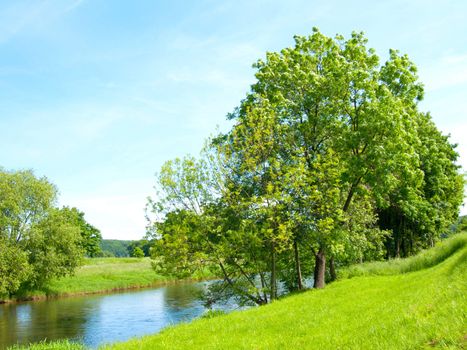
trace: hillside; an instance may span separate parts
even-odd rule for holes
[[[367,276],[345,279],[332,284],[322,290],[315,290],[286,298],[271,305],[209,319],[202,319],[189,324],[172,327],[157,335],[110,346],[106,349],[342,349],[384,349],[463,348],[467,340],[467,234],[462,234],[416,257],[367,266]]]

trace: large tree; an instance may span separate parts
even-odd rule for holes
[[[413,235],[423,242],[432,242],[448,223],[455,219],[461,200],[462,177],[458,173],[455,163],[457,156],[447,138],[439,133],[428,115],[418,111],[418,103],[423,97],[423,86],[418,80],[416,67],[406,56],[390,49],[388,60],[382,64],[362,33],[354,33],[347,39],[339,35],[331,39],[314,29],[311,36],[295,36],[295,45],[278,52],[269,53],[255,64],[257,80],[246,97],[228,118],[234,123],[231,130],[214,138],[209,147],[216,165],[210,168],[200,164],[190,168],[189,162],[169,162],[164,167],[159,181],[168,191],[156,208],[166,210],[166,215],[155,227],[161,234],[157,243],[162,256],[168,256],[171,245],[180,249],[170,262],[177,266],[194,267],[213,257],[217,258],[227,283],[241,291],[249,288],[251,296],[263,302],[277,298],[279,279],[286,287],[302,289],[303,284],[303,257],[313,256],[315,262],[313,271],[307,270],[314,278],[314,287],[321,288],[325,286],[326,265],[334,279],[336,265],[382,257],[383,246],[399,245]],[[233,279],[245,282],[244,288],[238,288]]]
[[[268,105],[283,135],[278,141],[274,156],[294,171],[301,168],[308,190],[294,191],[294,203],[300,202],[302,207],[302,237],[312,245],[316,260],[315,287],[323,287],[326,255],[332,254],[336,245],[342,246],[344,238],[339,228],[346,219],[354,199],[359,193],[370,190],[376,203],[382,206],[387,205],[389,192],[403,181],[415,182],[420,173],[414,147],[416,136],[416,102],[422,95],[421,85],[417,83],[414,66],[403,56],[392,50],[390,58],[384,65],[379,65],[379,59],[372,49],[366,48],[366,40],[361,33],[355,33],[347,40],[340,36],[333,39],[325,36],[315,29],[310,37],[295,37],[295,47],[285,49],[278,53],[268,53],[265,60],[257,61],[257,81],[253,86],[251,92],[231,116],[238,124],[234,127],[247,123],[253,111],[260,106]],[[323,203],[319,205],[319,200],[305,200],[308,191],[319,192],[323,197]],[[257,142],[254,138],[250,138],[245,144]],[[360,206],[360,210],[371,209],[367,206]],[[329,168],[326,174],[326,163]]]

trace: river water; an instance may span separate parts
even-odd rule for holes
[[[168,326],[198,317],[206,311],[199,297],[200,290],[205,287],[205,282],[197,283],[177,284],[151,289],[103,295],[64,298],[60,299],[0,305],[0,350],[17,343],[22,344],[44,340],[68,339],[80,342],[90,347],[94,348],[102,344],[123,341],[133,337],[155,333]],[[233,309],[234,304],[222,306],[223,309]]]

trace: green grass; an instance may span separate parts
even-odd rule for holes
[[[150,258],[99,258],[97,259],[86,259],[85,264],[76,271],[75,275],[55,280],[50,283],[47,287],[47,295],[60,295],[109,291],[121,289],[143,287],[152,285],[159,282],[164,282],[169,279],[163,276],[157,275],[151,267]]]
[[[58,341],[49,343],[45,342],[34,344],[28,345],[30,346],[26,348],[21,346],[16,346],[10,347],[7,349],[12,350],[22,350],[26,349],[31,350],[85,350],[85,348],[82,344],[72,343],[66,340],[64,341]]]
[[[103,350],[186,349],[383,349],[463,349],[467,344],[467,234],[461,234],[416,257],[348,268],[341,276],[341,280],[329,285],[324,290],[313,290],[285,298],[272,304],[226,315],[216,314],[188,323],[168,328],[158,334],[102,347]],[[67,347],[39,348],[33,350],[52,349],[71,349]]]
[[[52,280],[42,290],[36,291],[32,291],[18,297],[18,299],[53,297],[67,296],[109,292],[119,290],[134,288],[142,288],[171,282],[177,279],[173,277],[159,275],[154,272],[151,266],[151,262],[149,258],[93,258],[91,259],[85,259],[84,265],[77,269],[74,275]],[[201,279],[209,276],[200,274],[192,277],[195,279]]]
[[[106,350],[183,349],[392,349],[430,349],[434,348],[461,349],[466,345],[467,327],[467,235],[463,234],[453,238],[431,250],[413,258],[378,264],[368,264],[358,269],[365,276],[342,280],[328,286],[323,290],[315,290],[289,297],[267,306],[208,319],[200,319],[190,323],[168,328],[159,334],[112,345],[105,347]]]
[[[395,259],[388,261],[370,262],[351,266],[338,271],[338,278],[341,279],[352,278],[358,276],[385,275],[393,275],[416,271],[428,268],[436,265],[442,262],[457,251],[466,247],[467,245],[467,233],[458,234],[444,241],[439,242],[434,249],[429,249],[409,258],[401,259]]]

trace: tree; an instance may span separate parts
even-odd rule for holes
[[[51,208],[45,218],[35,226],[31,230],[28,234],[28,239],[21,243],[22,248],[28,252],[28,261],[32,268],[32,273],[25,285],[27,289],[41,288],[47,282],[51,279],[57,277],[61,277],[72,274],[79,265],[84,254],[84,250],[82,244],[82,238],[80,230],[80,226],[76,224],[76,220],[70,220],[68,213],[56,208]]]
[[[418,168],[421,173],[418,183],[414,185],[409,182],[403,182],[390,193],[389,206],[379,209],[380,227],[392,230],[393,235],[389,237],[386,243],[387,257],[394,257],[407,256],[415,253],[422,248],[426,248],[432,246],[456,219],[459,213],[459,208],[462,203],[464,182],[463,176],[459,172],[456,163],[458,155],[455,151],[455,145],[450,144],[448,137],[441,134],[432,121],[429,114],[419,113],[417,123],[417,133],[418,137],[415,152],[420,160]]]
[[[54,207],[56,199],[56,188],[45,178],[36,178],[31,171],[8,171],[0,170],[0,240],[1,244],[0,257],[0,286],[0,293],[6,296],[13,294],[20,290],[42,287],[50,278],[63,276],[72,273],[79,263],[83,253],[79,228],[67,213]]]
[[[322,202],[341,204],[333,210],[320,206],[328,213],[323,216],[316,202],[302,200],[302,206],[310,204],[309,210],[301,210],[307,215],[301,228],[309,233],[300,235],[314,246],[316,263],[315,286],[320,287],[324,285],[326,255],[334,250],[333,246],[340,245],[341,234],[336,231],[358,193],[369,188],[377,204],[386,205],[388,193],[404,179],[397,176],[401,169],[409,169],[403,175],[415,180],[420,173],[417,169],[417,158],[413,156],[414,123],[417,100],[422,96],[421,85],[417,83],[414,67],[408,60],[391,50],[391,58],[382,67],[374,50],[366,48],[366,40],[362,33],[353,33],[350,39],[346,40],[340,35],[330,39],[315,29],[310,37],[295,36],[295,47],[285,49],[278,53],[267,53],[265,61],[261,60],[255,64],[257,81],[252,87],[252,91],[230,117],[236,121],[236,126],[246,123],[252,111],[267,104],[283,134],[275,149],[277,158],[292,169],[301,169],[300,161],[305,164],[304,175],[312,189],[316,186],[329,189],[332,200],[327,199]],[[311,183],[324,160],[332,156],[335,164],[328,176],[321,176],[319,181]],[[307,191],[293,191],[303,197]],[[324,226],[319,227],[316,220],[320,220]],[[252,138],[244,144],[256,142]],[[400,84],[395,83],[400,78]]]
[[[29,277],[31,272],[31,268],[28,262],[28,257],[26,252],[16,245],[4,239],[0,239],[0,298],[7,297],[17,291],[20,287]]]
[[[336,275],[337,265],[382,257],[383,243],[400,245],[416,236],[425,244],[432,244],[438,234],[457,216],[463,183],[455,164],[457,156],[447,138],[440,134],[428,115],[418,111],[418,103],[423,97],[423,86],[418,80],[416,67],[406,56],[390,49],[388,60],[382,64],[362,33],[354,33],[347,39],[339,35],[334,38],[326,37],[315,28],[309,37],[295,36],[295,46],[269,54],[255,64],[257,80],[246,97],[228,118],[234,123],[231,130],[214,138],[206,149],[210,156],[198,163],[192,158],[167,162],[162,169],[158,182],[164,193],[158,202],[151,202],[152,209],[160,216],[154,224],[155,253],[161,266],[168,266],[190,273],[190,268],[199,268],[206,264],[217,265],[225,279],[219,290],[229,289],[260,305],[277,298],[279,281],[289,288],[303,289],[303,257],[314,257],[314,269],[304,272],[313,275],[315,288],[324,288],[327,265],[332,280]]]
[[[0,236],[4,239],[17,243],[28,239],[28,234],[32,227],[37,224],[47,216],[49,210],[55,203],[57,192],[56,188],[44,177],[39,179],[35,177],[32,171],[25,171],[11,172],[0,170]]]
[[[139,247],[138,246],[134,248],[132,252],[131,256],[137,258],[143,258],[145,256],[143,250]]]
[[[467,217],[465,214],[464,216],[460,216],[456,223],[454,227],[454,232],[460,232],[467,231]]]
[[[63,215],[67,217],[69,222],[73,222],[74,225],[80,228],[81,241],[81,245],[84,250],[86,255],[90,257],[96,257],[101,251],[100,245],[102,238],[100,231],[85,220],[84,216],[84,212],[79,211],[77,208],[70,208],[65,206],[61,210]]]
[[[146,239],[140,239],[142,240],[138,240],[132,241],[127,247],[128,253],[131,257],[133,252],[137,247],[143,252],[143,256],[149,257],[150,255],[150,250],[152,242]]]
[[[164,164],[158,177],[158,200],[150,200],[149,209],[157,217],[151,221],[149,235],[155,242],[151,252],[154,267],[158,272],[183,277],[191,276],[198,271],[210,269],[213,274],[223,276],[222,282],[210,284],[209,300],[235,296],[240,303],[265,304],[269,297],[266,293],[275,293],[266,277],[270,262],[268,253],[264,254],[264,249],[268,244],[266,238],[270,231],[263,225],[258,225],[258,218],[246,218],[251,211],[241,203],[236,206],[223,195],[225,182],[218,182],[222,170],[214,174],[212,170],[222,168],[221,164],[213,165],[206,157],[198,161],[191,157],[170,161]],[[261,281],[256,284],[257,275]]]
[[[103,239],[100,243],[100,247],[103,252],[101,255],[113,257],[125,257],[129,256],[129,253],[128,248],[131,243],[132,245],[132,241],[105,239]]]

